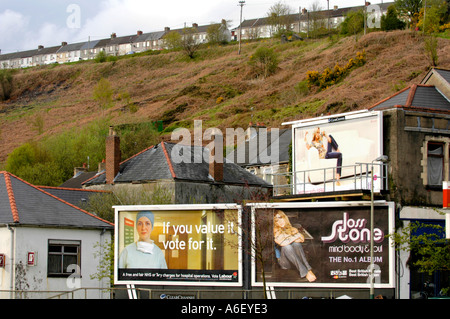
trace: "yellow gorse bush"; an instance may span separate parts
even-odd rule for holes
[[[345,66],[340,66],[337,62],[333,69],[327,67],[321,74],[317,71],[307,71],[307,81],[309,87],[317,86],[321,89],[325,89],[332,85],[336,84],[341,80],[354,68],[362,66],[366,63],[366,57],[364,49],[362,52],[357,52],[356,56],[355,58],[351,58]]]

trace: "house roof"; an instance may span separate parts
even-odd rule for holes
[[[8,172],[0,171],[0,223],[5,224],[14,223],[20,225],[45,226],[62,227],[89,228],[113,228],[113,224],[75,206],[64,200],[53,195],[46,191],[27,182]]]
[[[82,187],[82,183],[87,180],[90,179],[99,173],[97,171],[93,171],[91,172],[80,172],[80,173],[61,184],[59,187],[64,188],[68,188],[75,189],[73,188],[81,189]]]
[[[178,144],[163,142],[155,146],[150,147],[144,150],[130,158],[120,163],[119,173],[114,180],[115,183],[122,183],[143,182],[159,180],[185,180],[195,182],[214,183],[213,179],[209,174],[209,163],[205,159],[204,154],[209,154],[209,150],[204,147]],[[270,187],[271,185],[258,177],[248,172],[239,166],[225,159],[224,160],[224,166],[223,183],[231,184],[254,185]],[[104,184],[106,180],[104,171],[82,184],[86,186]]]
[[[353,7],[346,7],[334,9],[325,10],[321,10],[317,12],[310,12],[299,14],[300,13],[295,13],[287,15],[291,21],[296,22],[300,21],[305,22],[311,19],[310,14],[318,13],[324,18],[330,17],[331,18],[343,17],[351,11],[356,11],[364,9],[365,6],[355,6]],[[242,28],[251,28],[265,26],[270,24],[267,16],[257,18],[245,20],[241,23]],[[394,2],[389,2],[387,3],[381,3],[377,4],[381,9],[382,11],[386,11],[389,6],[394,4]],[[233,28],[233,30],[238,30],[240,26],[238,25],[237,27]]]
[[[36,187],[47,192],[65,201],[78,207],[84,207],[80,205],[82,205],[89,201],[90,197],[97,194],[106,194],[110,193],[109,191],[99,190],[93,190],[77,188],[60,187],[42,186],[38,186]]]
[[[292,133],[291,129],[280,129],[277,134],[274,130],[266,131],[266,141],[260,146],[264,146],[257,150],[261,141],[260,136],[260,130],[256,129],[254,134],[247,140],[243,143],[237,146],[237,147],[234,151],[227,155],[227,159],[241,166],[270,165],[284,163],[289,163],[289,149],[292,139]],[[277,157],[272,156],[274,151],[278,156],[278,161],[275,162],[271,161]],[[267,156],[271,159],[269,163],[260,157]],[[244,154],[244,159],[238,158],[239,154]]]
[[[407,108],[413,110],[421,110],[448,113],[450,112],[450,102],[435,86],[418,84],[420,85],[412,85],[379,102],[372,106],[369,110],[380,110],[392,108]]]

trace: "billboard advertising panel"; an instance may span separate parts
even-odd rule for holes
[[[370,252],[370,202],[317,202],[315,203],[280,203],[252,204],[252,218],[253,236],[256,246],[252,268],[252,285],[259,286],[263,284],[263,279],[272,286],[295,287],[330,287],[369,288]],[[376,288],[394,288],[394,248],[391,244],[391,239],[385,235],[394,232],[394,203],[376,201],[374,205],[374,282]],[[254,236],[258,233],[259,239]]]
[[[115,206],[115,248],[114,261],[115,283],[119,284],[207,286],[242,286],[240,229],[241,211],[240,206],[231,204],[208,205],[161,205]]]
[[[293,162],[295,190],[296,194],[332,191],[341,191],[357,189],[370,189],[372,161],[382,154],[382,112],[375,112],[361,111],[295,122],[292,127],[294,140],[293,147]],[[380,190],[380,165],[374,165],[374,190]]]

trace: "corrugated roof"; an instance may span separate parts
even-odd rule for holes
[[[24,225],[47,226],[73,227],[80,228],[112,228],[113,224],[75,206],[27,182],[8,172],[0,172],[0,223],[9,223],[14,222]]]

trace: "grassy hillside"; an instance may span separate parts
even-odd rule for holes
[[[242,45],[241,55],[237,54],[237,45],[203,47],[194,60],[187,59],[181,52],[164,52],[124,58],[113,62],[96,63],[92,61],[75,64],[40,67],[17,71],[14,76],[14,87],[11,100],[0,102],[0,162],[4,162],[10,152],[22,143],[60,133],[72,127],[80,127],[102,117],[109,117],[112,124],[119,124],[158,120],[164,120],[165,134],[163,138],[168,139],[174,127],[192,127],[194,119],[203,120],[203,127],[246,127],[250,121],[263,123],[270,127],[279,127],[282,122],[329,113],[337,113],[366,108],[410,84],[420,82],[431,65],[424,49],[424,39],[420,34],[407,31],[377,32],[361,37],[330,38],[283,44],[278,40],[265,40]],[[309,90],[304,86],[307,72],[314,70],[321,72],[327,67],[333,68],[337,63],[342,66],[364,49],[366,56],[366,65],[353,70],[340,82],[320,91],[316,87]],[[279,57],[278,71],[266,79],[253,77],[248,61],[259,46],[272,47]],[[93,97],[93,90],[101,78],[109,80],[113,89],[113,106],[103,111]],[[439,67],[450,68],[450,40],[439,39],[438,53]]]

